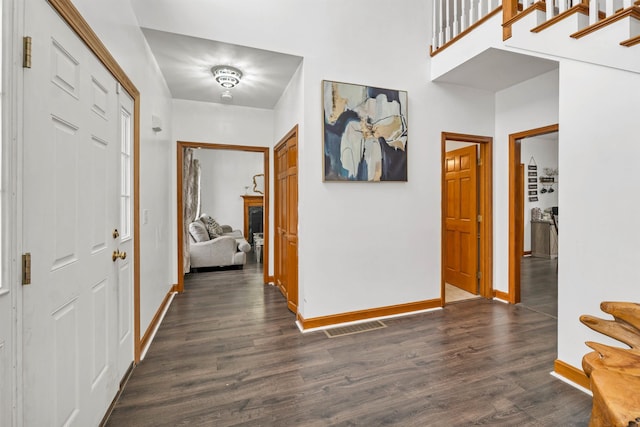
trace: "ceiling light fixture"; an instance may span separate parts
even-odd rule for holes
[[[223,101],[230,101],[234,98],[229,90],[225,90],[220,96]]]
[[[241,71],[234,67],[228,66],[213,66],[211,71],[216,81],[223,87],[228,89],[233,88],[239,83],[243,75]]]

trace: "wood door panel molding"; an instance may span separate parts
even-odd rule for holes
[[[445,217],[446,217],[445,234],[446,258],[444,262],[446,266],[445,281],[466,291],[474,294],[478,293],[478,284],[476,275],[477,267],[477,185],[476,180],[477,148],[474,144],[470,146],[447,152],[445,162],[447,170],[445,174],[445,190],[447,198]]]
[[[274,257],[275,263],[274,281],[286,299],[288,309],[297,314],[298,306],[298,196],[297,166],[298,158],[297,154],[298,134],[298,129],[296,125],[291,131],[286,134],[274,148],[275,196],[275,216],[276,220],[275,227],[277,235]]]

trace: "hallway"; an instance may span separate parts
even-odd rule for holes
[[[175,298],[145,360],[134,371],[107,425],[114,426],[165,426],[186,425],[209,426],[298,426],[359,425],[444,426],[478,424],[497,426],[586,426],[589,420],[591,397],[550,376],[556,354],[556,319],[526,308],[482,299],[451,305],[442,310],[384,321],[387,328],[330,339],[323,332],[299,333],[278,289],[261,284],[259,268],[248,265],[245,270],[206,272],[188,275],[185,281],[186,291]]]
[[[548,259],[528,256],[521,259],[521,305],[533,310],[550,316],[557,320],[558,310],[558,294],[557,277],[558,259]]]

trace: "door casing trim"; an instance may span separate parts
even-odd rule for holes
[[[177,283],[174,288],[178,292],[184,292],[184,275],[183,254],[184,242],[183,223],[184,219],[183,206],[183,161],[185,148],[195,148],[225,150],[263,153],[263,168],[265,177],[264,198],[264,219],[263,276],[263,280],[265,284],[270,283],[269,268],[269,226],[270,204],[269,200],[270,196],[270,175],[269,171],[270,151],[269,147],[252,146],[221,144],[204,142],[177,141],[176,145],[177,149],[176,157],[177,161],[177,228]]]
[[[522,214],[524,207],[522,201],[523,184],[520,172],[521,154],[521,139],[529,137],[538,136],[559,131],[559,124],[554,124],[546,126],[515,133],[509,135],[509,275],[508,273],[509,280],[507,301],[512,304],[516,304],[521,301],[520,276],[520,260],[522,255],[524,227]]]
[[[478,227],[480,238],[478,269],[482,274],[479,280],[479,287],[480,295],[485,298],[494,298],[493,283],[493,215],[492,211],[493,201],[492,193],[493,185],[492,149],[493,141],[492,137],[446,132],[441,132],[441,263],[441,297],[442,305],[446,305],[445,294],[445,259],[446,255],[445,246],[446,242],[445,233],[445,210],[446,196],[444,191],[445,185],[445,172],[444,165],[446,154],[446,141],[457,141],[478,144],[480,152],[479,179],[478,185],[480,192],[478,213],[483,218]]]

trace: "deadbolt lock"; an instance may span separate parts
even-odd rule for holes
[[[117,229],[114,229],[112,233],[113,238],[115,239],[119,237],[119,233]]]

